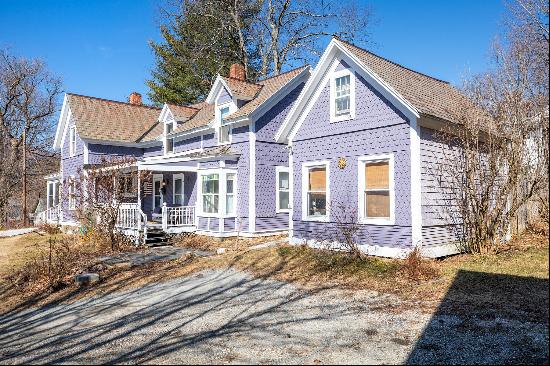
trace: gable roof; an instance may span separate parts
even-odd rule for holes
[[[230,90],[228,92],[236,94],[241,99],[250,100],[254,98],[262,88],[262,85],[259,83],[253,83],[233,78],[227,77],[220,77],[223,79]]]
[[[258,108],[286,85],[303,72],[309,69],[309,65],[305,65],[300,67],[279,75],[259,81],[257,82],[262,88],[254,99],[247,103],[227,117],[228,120],[235,120],[251,114],[258,109]]]
[[[206,104],[203,108],[199,110],[192,118],[185,122],[184,122],[174,130],[172,134],[175,134],[191,130],[198,128],[207,126],[215,117],[215,108],[214,104]]]
[[[143,105],[139,105],[87,96],[69,93],[67,93],[67,102],[75,122],[77,131],[80,137],[84,139],[110,141],[126,143],[137,143],[152,140],[152,136],[157,132],[158,119],[160,108]]]
[[[169,109],[172,113],[174,119],[179,122],[186,121],[196,114],[199,110],[201,108],[197,108],[189,106],[182,106],[166,103]]]
[[[448,82],[437,79],[410,69],[342,40],[337,41],[354,54],[364,65],[368,67],[381,78],[392,87],[416,108],[419,113],[439,118],[453,122],[455,113],[465,100],[465,96],[457,89]]]
[[[314,71],[275,136],[277,142],[283,142],[297,130],[322,89],[320,85],[337,65],[333,61],[341,59],[353,67],[388,100],[410,118],[418,118],[423,115],[432,117],[451,122],[457,122],[453,116],[458,115],[459,109],[468,100],[464,95],[449,83],[412,70],[346,42],[333,38],[325,50]]]

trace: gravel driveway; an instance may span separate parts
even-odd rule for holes
[[[140,289],[84,299],[70,304],[63,304],[0,316],[0,364],[23,363],[158,363],[163,364],[216,363],[427,363],[436,362],[459,363],[494,363],[545,362],[548,358],[548,325],[499,319],[474,321],[454,316],[424,314],[418,311],[388,311],[387,304],[399,304],[399,300],[393,296],[363,291],[350,294],[332,288],[317,292],[307,292],[287,283],[253,278],[245,273],[229,270],[204,271],[190,277],[151,284]]]

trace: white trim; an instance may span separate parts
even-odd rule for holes
[[[181,196],[181,205],[183,206],[184,199],[185,193],[185,185],[184,174],[182,173],[176,173],[178,174],[173,174],[172,179],[172,200],[174,205],[176,205],[175,200],[176,192],[175,190],[176,186],[175,182],[177,179],[181,179],[182,183],[181,188],[182,189]]]
[[[159,191],[160,199],[161,197],[160,205],[157,207],[162,207],[164,197],[162,194],[162,183],[164,178],[163,174],[153,174],[153,178],[152,183],[153,183],[152,190],[153,191],[151,196],[152,202],[152,206],[151,204],[152,210],[150,211],[154,212],[156,207],[155,204],[155,195],[156,197],[155,188],[155,181],[160,181]]]
[[[162,145],[162,140],[154,140],[147,142],[139,143],[125,142],[119,141],[101,140],[86,138],[82,138],[80,139],[89,143],[108,146],[130,147],[137,148],[146,148],[146,147]],[[162,135],[158,136],[162,138]]]
[[[237,169],[229,168],[231,169],[221,168],[213,168],[211,169],[204,169],[197,172],[197,199],[196,208],[197,216],[208,218],[216,218],[220,219],[225,218],[231,218],[236,217],[236,213],[238,200],[238,173]],[[203,206],[202,177],[210,174],[218,174],[219,189],[218,196],[219,197],[218,204],[218,213],[209,213],[203,212]],[[234,213],[226,214],[226,202],[227,174],[235,174],[234,183]]]
[[[411,173],[410,180],[410,198],[411,210],[412,242],[414,247],[422,245],[422,196],[421,171],[422,167],[421,156],[421,151],[420,130],[417,118],[411,118],[409,131],[410,133],[410,167]]]
[[[359,244],[358,246],[360,251],[368,255],[390,258],[403,259],[411,252],[411,248],[403,248],[380,245]],[[346,246],[345,244],[333,241],[329,242],[321,242],[317,240],[310,239],[308,240],[294,237],[289,240],[289,244],[294,245],[308,245],[309,247],[317,249],[329,247],[334,250],[343,250]]]
[[[294,159],[291,141],[288,147],[289,153],[289,170],[290,190],[289,201],[290,207],[288,221],[289,219],[289,238],[292,238],[293,234],[293,229],[294,225],[293,224],[294,202]]]
[[[333,123],[342,121],[351,120],[355,119],[355,90],[356,86],[355,79],[355,72],[347,68],[342,70],[332,72],[330,79],[330,102],[329,100],[330,108],[330,122]],[[336,116],[335,113],[336,83],[336,79],[343,77],[350,75],[350,106],[349,113],[344,115]]]
[[[177,124],[173,116],[172,112],[168,110],[163,117],[164,117],[161,123],[163,123],[163,134],[162,138],[163,150],[164,156],[172,156],[175,152],[175,142],[176,142],[174,137],[169,137],[167,130],[169,125],[172,124],[172,132],[177,128]],[[168,144],[168,140],[172,140],[172,152],[167,151]]]
[[[220,75],[218,74],[208,95],[206,99],[204,100],[209,104],[213,104],[215,103],[219,93],[221,87],[224,87],[230,96],[233,98],[233,94],[231,90]]]
[[[69,157],[74,157],[76,154],[76,148],[77,150],[76,141],[76,125],[73,125],[69,127]]]
[[[248,229],[249,232],[256,232],[256,196],[255,192],[256,172],[256,141],[255,126],[255,122],[252,122],[249,126],[249,185],[248,210],[249,212]]]
[[[237,108],[234,102],[230,101],[222,104],[216,104],[215,109],[215,117],[214,122],[215,120],[214,126],[216,133],[216,138],[218,147],[219,146],[227,145],[232,143],[232,133],[233,127],[229,124],[223,124],[221,113],[222,109],[228,108],[227,116],[233,113]],[[221,128],[227,126],[229,129],[229,141],[225,142],[220,141],[221,132]]]
[[[330,160],[325,160],[321,161],[302,162],[302,188],[301,192],[302,204],[302,221],[306,221],[329,222],[330,220]],[[308,173],[309,169],[316,167],[321,167],[325,165],[326,171],[326,215],[320,217],[310,216],[307,214],[308,210],[308,203],[307,199],[308,185],[309,174]]]
[[[62,146],[67,122],[69,119],[70,110],[68,100],[68,96],[69,95],[65,94],[57,126],[56,131],[53,147],[53,149],[60,149]]]
[[[275,167],[276,179],[275,191],[276,193],[275,197],[276,201],[276,213],[289,213],[290,211],[290,192],[291,188],[290,183],[290,168],[285,166],[277,166]],[[288,190],[289,196],[289,208],[283,209],[280,208],[280,185],[279,187],[280,179],[280,173],[288,173],[289,178],[289,186]]]
[[[359,157],[357,166],[358,170],[358,218],[360,224],[383,225],[395,225],[395,169],[394,167],[395,161],[393,152],[387,154],[382,154],[363,156]],[[379,162],[382,161],[389,161],[389,182],[390,204],[390,218],[369,218],[365,216],[365,201],[364,188],[366,183],[365,180],[365,166],[367,162]]]
[[[89,164],[89,152],[88,143],[85,141],[83,141],[83,163],[85,164]]]
[[[277,142],[283,143],[293,139],[293,131],[297,131],[307,116],[309,111],[319,97],[321,91],[326,84],[327,71],[334,70],[336,64],[335,60],[343,60],[356,72],[409,118],[413,116],[419,117],[419,114],[415,107],[410,103],[368,67],[361,62],[358,58],[336,39],[332,39],[320,60],[315,70],[303,89],[278,131],[275,137]]]

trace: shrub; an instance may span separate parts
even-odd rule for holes
[[[421,255],[420,249],[417,247],[412,251],[411,251],[403,261],[402,266],[402,271],[407,277],[410,280],[416,281],[433,279],[438,276],[438,272],[434,266],[428,260],[424,259]]]

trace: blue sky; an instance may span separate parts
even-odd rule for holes
[[[124,101],[132,90],[139,91],[145,96],[148,90],[145,83],[154,65],[154,57],[148,45],[148,40],[159,40],[160,36],[158,31],[159,15],[157,2],[148,0],[70,1],[0,0],[0,48],[8,48],[17,55],[43,58],[51,70],[62,78],[66,91]],[[421,72],[458,84],[466,74],[480,72],[486,67],[489,47],[498,32],[504,13],[503,0],[423,1],[405,1],[371,0],[377,22],[372,29],[373,51],[403,65]]]

